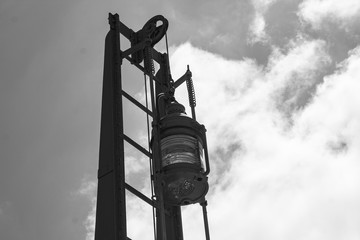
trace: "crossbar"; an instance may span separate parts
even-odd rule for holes
[[[133,187],[125,182],[125,188],[135,195],[140,198],[147,203],[152,206],[156,208],[157,208],[156,202],[155,202],[149,198]]]
[[[139,102],[123,90],[122,91],[122,95],[127,98],[127,99],[133,103],[145,112],[152,117],[153,117],[153,115],[151,111],[147,108],[144,106]]]
[[[124,139],[133,146],[143,153],[150,158],[152,158],[152,154],[148,151],[133,140],[131,138],[124,134]]]

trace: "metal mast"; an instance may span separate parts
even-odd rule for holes
[[[197,122],[195,116],[195,96],[189,67],[184,75],[174,82],[171,77],[168,54],[159,52],[152,47],[161,40],[166,33],[168,26],[168,21],[162,16],[158,15],[150,19],[141,30],[135,32],[120,22],[118,14],[109,14],[110,29],[105,40],[105,52],[102,103],[98,181],[97,203],[95,233],[95,240],[124,240],[131,239],[127,236],[126,221],[126,199],[125,191],[129,191],[155,209],[156,214],[156,226],[154,235],[156,240],[182,240],[183,236],[181,212],[181,206],[197,203],[202,205],[206,240],[210,239],[207,216],[205,196],[208,190],[207,176],[210,170],[206,140],[205,127]],[[149,177],[154,195],[149,198],[125,182],[125,162],[124,145],[125,141],[147,156],[151,162],[152,169]],[[147,114],[152,120],[152,138],[150,143],[151,151],[147,150],[124,133],[123,120],[123,101],[124,97]],[[121,68],[123,60],[127,60],[145,74],[149,78],[151,111],[122,89]],[[186,116],[184,107],[176,101],[174,95],[175,89],[186,81],[188,88],[190,105],[192,113],[192,118]],[[123,52],[120,48],[120,34],[130,41],[131,47]],[[154,61],[161,67],[155,74]]]

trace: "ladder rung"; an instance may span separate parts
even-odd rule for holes
[[[124,139],[133,146],[143,153],[150,158],[152,158],[152,154],[148,151],[133,140],[129,137],[127,135],[123,134],[124,135]]]
[[[137,196],[146,202],[150,205],[156,208],[157,206],[156,207],[156,202],[155,202],[131,186],[125,182],[125,188],[135,195]]]
[[[127,99],[133,103],[145,112],[152,117],[153,117],[153,115],[151,111],[147,108],[144,106],[139,102],[123,90],[122,91],[122,95],[127,98]]]

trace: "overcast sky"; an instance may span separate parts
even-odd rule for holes
[[[356,0],[213,0],[171,1],[151,0],[147,1],[43,0],[1,0],[0,6],[0,240],[93,240],[98,160],[104,44],[104,38],[109,29],[108,12],[119,13],[122,22],[137,32],[152,15],[163,14],[169,21],[168,35],[172,76],[176,79],[184,73],[188,63],[192,71],[197,99],[197,118],[207,129],[212,171],[209,177],[208,210],[212,239],[275,240],[360,240],[360,1]],[[129,237],[135,240],[152,239],[151,210],[129,195],[128,201]],[[127,153],[127,179],[145,193],[149,192],[147,178],[146,160],[138,157],[130,148]],[[184,233],[186,240],[204,239],[200,207],[195,205],[183,208]],[[143,95],[143,76],[126,64],[124,68],[124,87],[141,99]],[[144,132],[138,125],[140,115],[126,106],[126,131],[135,138],[145,142]],[[180,89],[177,95],[179,100],[186,106],[185,92]],[[162,41],[157,50],[165,49]]]

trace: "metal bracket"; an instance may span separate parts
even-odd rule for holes
[[[187,80],[188,80],[192,77],[192,73],[189,69],[189,64],[187,67],[187,70],[184,75],[179,78],[179,79],[174,82],[174,87],[176,88],[180,86],[181,84]]]
[[[145,40],[124,51],[121,53],[121,57],[122,59],[130,55],[133,55],[134,53],[144,49],[146,46],[150,46],[151,42],[151,39],[145,39]]]

